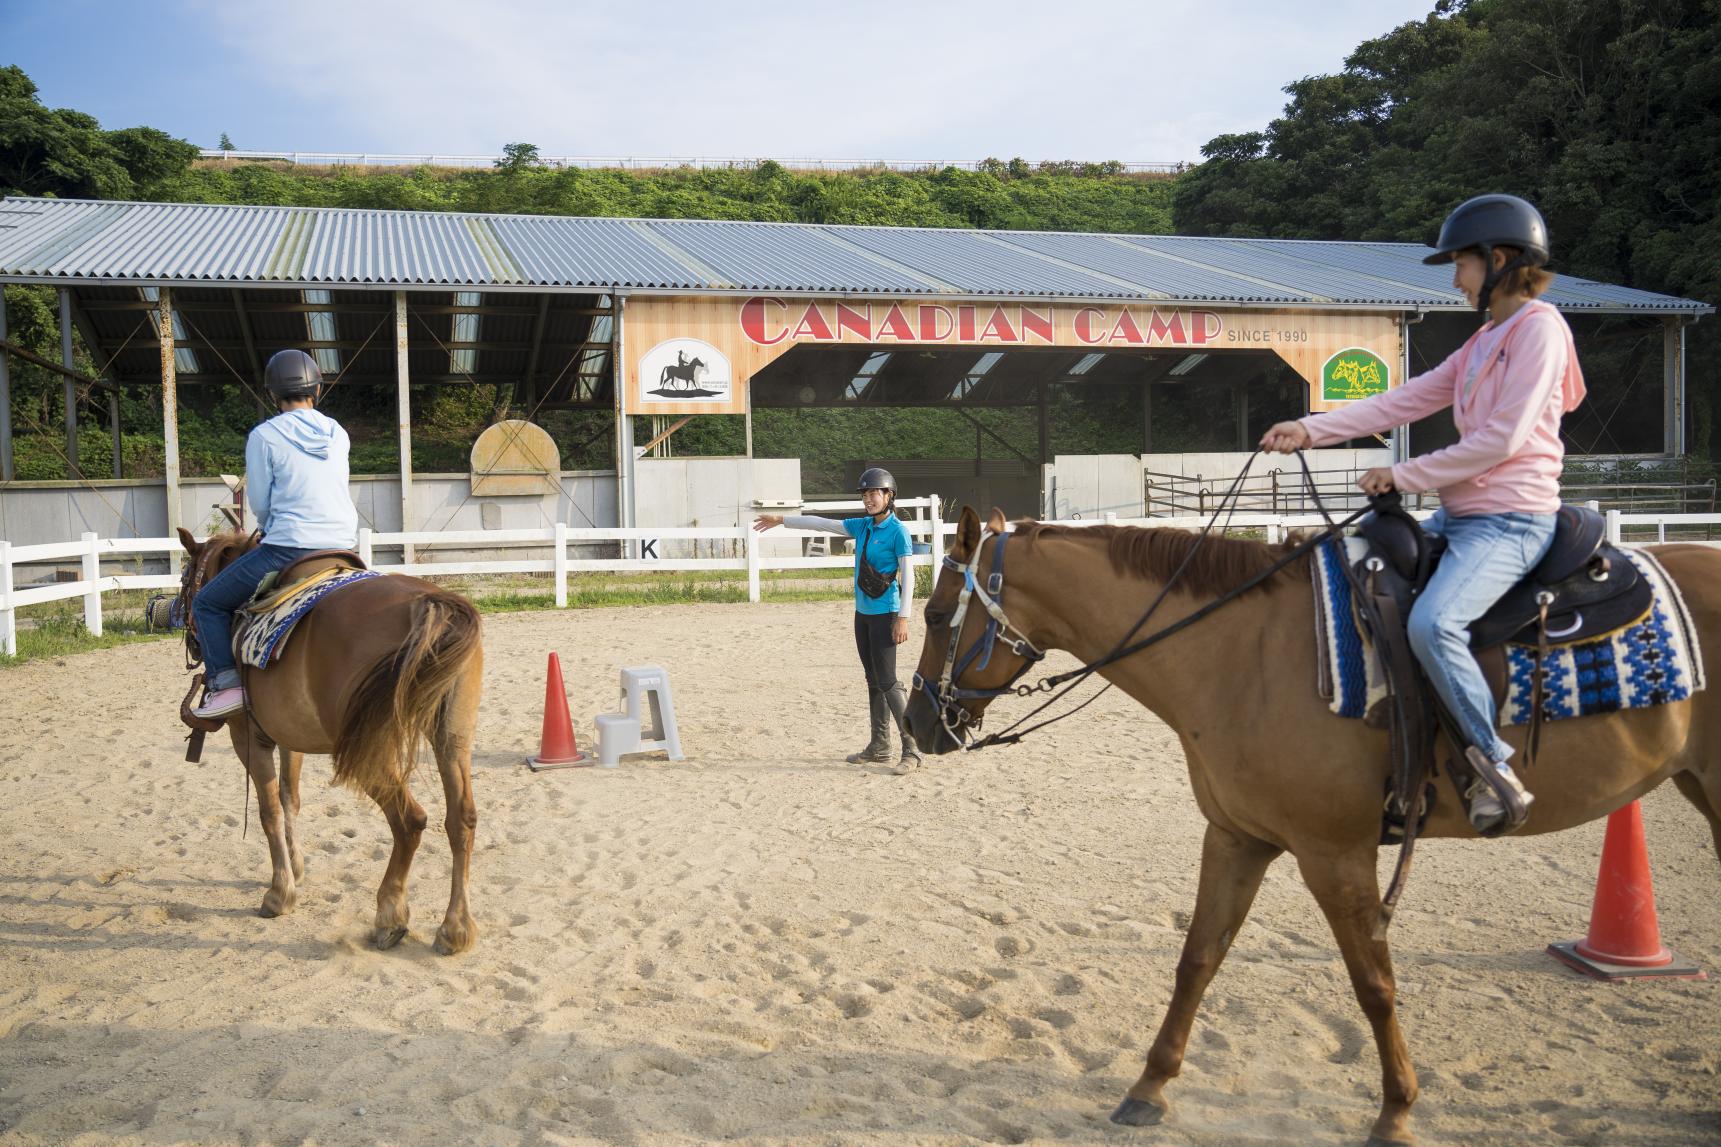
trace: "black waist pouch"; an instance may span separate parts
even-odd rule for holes
[[[866,596],[872,599],[880,599],[889,592],[895,581],[894,577],[883,574],[868,562],[866,554],[871,534],[870,528],[857,550],[857,585]]]

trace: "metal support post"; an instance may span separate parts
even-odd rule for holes
[[[1684,323],[1678,318],[1671,317],[1664,320],[1664,452],[1671,456],[1681,456],[1685,451],[1685,384]]]
[[[413,475],[411,447],[407,309],[405,291],[395,291],[394,296],[399,466],[401,490],[401,529],[403,533],[413,531],[416,524],[413,513]],[[403,545],[403,562],[409,565],[415,562],[415,548],[411,542]]]
[[[1142,411],[1143,423],[1143,443],[1142,454],[1144,458],[1153,452],[1153,407],[1152,403],[1153,389],[1153,383],[1149,380],[1143,387]]]
[[[67,440],[66,444],[67,478],[74,479],[81,475],[78,459],[77,393],[76,383],[68,376],[63,379],[64,403],[64,421]],[[59,322],[61,338],[61,363],[69,371],[75,369],[73,345],[73,325],[70,290],[62,287],[59,291]]]
[[[0,482],[11,482],[14,478],[14,463],[11,418],[11,394],[9,369],[10,355],[0,350]],[[0,288],[0,341],[5,341],[7,337],[6,309],[3,288]]]
[[[113,477],[117,480],[123,478],[123,457],[120,400],[120,392],[117,388],[109,394],[109,412],[112,447]]]
[[[177,376],[171,288],[163,286],[158,289],[157,304],[157,318],[160,358],[165,456],[164,470],[168,535],[175,535],[181,524],[179,443],[177,421]],[[170,573],[179,574],[183,549],[174,549],[169,553]]]

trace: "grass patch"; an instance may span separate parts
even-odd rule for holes
[[[0,668],[11,668],[29,662],[141,642],[181,638],[179,632],[148,631],[143,619],[143,605],[148,594],[142,591],[118,591],[103,595],[110,608],[104,614],[104,634],[97,638],[84,629],[81,598],[20,608],[17,655],[0,655]],[[699,603],[747,602],[747,580],[719,571],[690,571],[671,579],[660,575],[587,575],[570,579],[568,607],[580,609]],[[448,579],[450,588],[470,598],[482,613],[508,613],[554,609],[554,593],[542,587],[549,579],[524,574],[519,579],[505,579],[515,587],[485,595],[485,581],[478,579]],[[821,585],[818,579],[763,578],[762,597],[770,601],[803,602],[849,600],[853,593],[844,580]]]
[[[13,656],[0,655],[0,669],[21,665],[28,661],[57,658],[72,654],[178,636],[174,634],[146,631],[141,619],[104,619],[102,636],[95,636],[86,631],[80,614],[76,616],[56,616],[40,620],[37,624],[29,627],[20,626],[17,632],[17,654]]]
[[[748,601],[746,581],[716,582],[690,579],[640,580],[627,584],[570,585],[567,607],[578,609],[700,603],[735,603]],[[484,595],[468,594],[482,613],[504,613],[555,609],[553,591],[512,591]],[[796,585],[762,589],[762,598],[773,601],[824,601],[847,600],[853,593],[849,589]]]

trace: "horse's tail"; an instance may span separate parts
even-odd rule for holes
[[[412,627],[399,649],[374,663],[353,691],[343,713],[333,752],[334,780],[375,796],[403,787],[416,764],[420,737],[434,737],[443,709],[480,642],[480,623],[477,611],[463,596],[436,588],[412,602]]]

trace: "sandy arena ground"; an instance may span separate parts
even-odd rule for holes
[[[308,868],[295,915],[272,921],[255,915],[269,874],[261,835],[242,839],[243,773],[225,743],[212,738],[201,766],[185,764],[175,712],[184,684],[176,643],[126,647],[0,672],[0,1142],[9,1143],[798,1143],[1360,1144],[1379,1105],[1378,1058],[1326,928],[1289,859],[1279,861],[1204,1005],[1165,1127],[1129,1132],[1105,1120],[1139,1069],[1164,1007],[1194,890],[1201,825],[1174,737],[1117,692],[1022,745],[936,761],[905,779],[840,762],[864,737],[864,694],[844,603],[665,607],[491,616],[475,781],[480,820],[472,902],[482,935],[471,954],[442,959],[429,947],[448,895],[448,852],[434,767],[416,785],[432,819],[412,880],[413,930],[398,950],[377,953],[365,943],[390,838],[375,806],[327,783],[327,759],[308,761],[302,822]],[[1604,826],[1552,837],[1424,846],[1393,932],[1404,1022],[1423,1088],[1416,1121],[1424,1144],[1569,1143],[1633,1147],[1721,1142],[1721,983],[1589,983],[1542,954],[1545,944],[1584,933]],[[639,758],[618,769],[529,774],[521,758],[536,747],[546,651],[561,652],[583,745],[622,665],[660,661],[672,670],[688,761]],[[1644,801],[1664,941],[1721,974],[1721,869],[1700,816],[1668,785]]]

